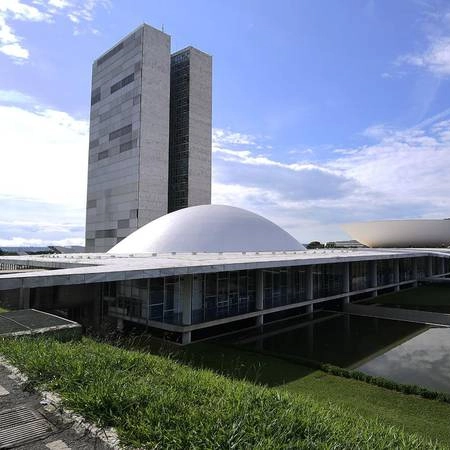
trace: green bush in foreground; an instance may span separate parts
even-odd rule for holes
[[[29,376],[31,384],[60,393],[66,406],[102,426],[112,426],[116,428],[123,445],[150,448],[186,449],[191,448],[229,448],[290,449],[294,448],[341,449],[432,449],[438,446],[413,435],[408,435],[397,428],[385,426],[376,421],[368,421],[331,406],[326,407],[302,396],[294,396],[241,381],[231,380],[209,371],[190,368],[163,357],[118,348],[84,339],[80,342],[64,343],[42,339],[27,339],[7,340],[0,340],[0,352]]]

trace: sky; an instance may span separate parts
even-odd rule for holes
[[[92,61],[145,21],[171,35],[172,52],[191,45],[213,55],[213,203],[243,207],[268,217],[303,242],[348,239],[339,224],[357,221],[412,218],[450,218],[450,2],[434,0],[270,0],[132,0],[0,0],[0,246],[83,245],[84,239],[91,73]]]

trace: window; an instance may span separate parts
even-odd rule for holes
[[[132,125],[130,124],[119,129],[114,131],[109,134],[109,141],[111,141],[117,138],[125,135],[132,132]]]
[[[108,229],[106,230],[97,230],[96,233],[96,238],[109,238],[116,237],[116,233],[117,234],[115,229]]]
[[[133,82],[134,80],[135,75],[136,74],[132,73],[118,82],[111,86],[110,90],[111,94],[112,94],[125,86]]]
[[[109,155],[109,151],[107,150],[103,151],[98,153],[98,159],[99,161],[108,157]]]
[[[91,105],[93,105],[101,100],[101,88],[99,87],[92,91],[91,98]]]
[[[137,145],[137,139],[134,139],[122,144],[120,144],[120,153],[130,150],[136,147]]]
[[[123,220],[118,220],[118,228],[121,229],[129,228],[129,219],[121,219]]]
[[[120,43],[108,52],[103,56],[97,60],[97,67],[102,64],[110,58],[116,54],[121,50],[123,49],[123,42]]]

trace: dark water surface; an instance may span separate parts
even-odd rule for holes
[[[450,328],[431,327],[422,324],[335,313],[316,317],[308,323],[282,323],[265,326],[260,334],[255,333],[235,337],[234,343],[245,348],[301,360],[305,359],[329,363],[342,367],[357,369],[371,375],[380,376],[402,383],[417,384],[433,390],[450,392]]]

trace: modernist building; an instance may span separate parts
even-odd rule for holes
[[[71,317],[82,322],[94,318],[98,326],[108,320],[116,320],[119,327],[133,325],[147,327],[155,333],[164,332],[183,343],[238,327],[258,326],[281,315],[310,313],[315,309],[349,303],[354,300],[414,286],[420,281],[433,276],[443,277],[450,275],[450,249],[366,249],[307,250],[288,233],[263,217],[241,209],[227,206],[208,205],[183,209],[159,218],[136,231],[105,254],[51,255],[15,257],[0,257],[0,298],[18,302],[24,307],[34,307],[46,310],[65,309],[72,313]]]
[[[211,203],[211,175],[212,119],[211,60],[210,56],[192,47],[189,47],[172,55],[171,60],[170,93],[169,174],[168,213],[186,207]]]
[[[211,56],[191,47],[176,53],[171,57],[169,35],[144,24],[93,62],[92,83],[86,227],[86,251],[105,252],[138,228],[167,213],[183,207],[211,203]]]
[[[450,247],[450,219],[436,220],[429,220],[419,219],[417,220],[391,220],[353,223],[342,225],[342,228],[355,239],[364,244],[370,247],[397,248],[410,248],[437,247],[441,248]]]

